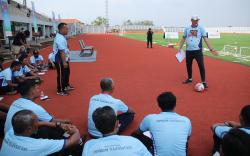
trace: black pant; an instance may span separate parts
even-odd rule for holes
[[[63,92],[65,91],[67,76],[67,70],[69,69],[65,68],[64,67],[62,63],[55,63],[55,65],[57,72],[57,92]]]
[[[205,70],[204,63],[203,54],[201,50],[195,50],[193,51],[186,51],[186,65],[188,74],[188,78],[191,79],[192,79],[192,69],[193,59],[195,59],[198,64],[198,65],[200,72],[202,82],[205,82]]]
[[[147,38],[147,46],[149,49],[149,44],[152,49],[152,38]]]
[[[43,127],[39,127],[38,130],[37,134],[36,134],[31,137],[35,138],[50,139],[58,140],[63,139],[67,139],[62,135],[66,132],[63,129],[59,128],[51,128],[53,127],[41,126]],[[83,147],[82,145],[76,145],[71,147],[55,153],[50,155],[51,156],[66,156],[70,155],[81,156]]]
[[[141,141],[152,155],[154,155],[154,145],[153,140],[142,133],[141,133],[137,131],[134,132],[130,135],[135,138],[136,138]]]
[[[212,152],[213,155],[216,151],[220,152],[221,147],[222,139],[219,138],[215,133],[215,131],[213,135],[214,144]]]
[[[4,95],[9,92],[14,91],[14,88],[9,86],[4,86],[0,87],[0,95]]]
[[[127,112],[122,114],[121,114],[117,116],[117,120],[118,118],[120,126],[119,128],[119,132],[117,133],[120,133],[125,130],[126,127],[133,121],[135,113]]]
[[[65,85],[66,87],[69,86],[70,73],[70,69],[69,62],[67,62],[68,66],[69,67],[65,69]]]

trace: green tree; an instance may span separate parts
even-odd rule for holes
[[[106,18],[102,17],[98,16],[100,17],[97,17],[93,22],[92,20],[91,25],[98,26],[102,25],[106,25],[108,21],[107,20]]]

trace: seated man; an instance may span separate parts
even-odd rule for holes
[[[32,111],[28,110],[22,110],[20,111],[15,113],[12,118],[11,122],[13,126],[13,130],[8,131],[5,136],[4,139],[0,153],[1,156],[36,156],[40,155],[43,156],[55,153],[78,144],[80,139],[80,134],[78,129],[74,126],[68,126],[62,127],[66,130],[70,132],[71,136],[67,139],[54,140],[50,139],[37,139],[30,137],[33,135],[37,133],[39,123],[38,122],[38,118]]]
[[[123,130],[133,121],[134,115],[135,113],[131,110],[128,107],[125,103],[118,99],[113,98],[111,95],[113,93],[114,89],[114,83],[112,79],[110,78],[105,78],[101,80],[100,84],[102,92],[102,93],[99,94],[92,97],[91,97],[89,106],[88,115],[88,131],[93,138],[98,138],[102,137],[102,133],[97,130],[94,124],[92,117],[92,115],[95,110],[96,109],[100,107],[109,106],[113,108],[116,114],[118,114],[118,118],[120,125],[119,129],[119,133]]]
[[[30,35],[30,32],[27,30],[23,32],[19,32],[15,35],[12,45],[12,49],[14,56],[15,54],[16,59],[22,51],[26,51],[27,48],[31,48],[30,47],[27,43],[26,37],[27,39]]]
[[[30,70],[30,68],[28,66],[28,55],[24,54],[19,57],[19,61],[22,65],[21,64],[21,69],[18,71],[14,72],[14,77],[16,81],[16,82],[20,83],[28,79],[36,79],[40,80],[40,78],[37,74]]]
[[[250,156],[250,135],[243,131],[239,129],[232,129],[226,134],[225,135],[222,140],[222,151],[224,156]]]
[[[219,156],[220,154],[221,140],[223,139],[224,135],[228,133],[232,128],[238,128],[247,133],[250,134],[250,105],[246,105],[246,106],[242,108],[240,115],[240,123],[234,122],[235,121],[230,121],[223,123],[215,124],[212,126],[212,130],[214,134],[213,136],[214,142],[213,152],[214,156]]]
[[[27,66],[29,67],[31,71],[36,72],[38,72],[38,70],[35,66],[31,64],[30,59],[33,55],[33,53],[35,49],[33,48],[28,48],[26,51],[26,55],[28,55],[28,59],[29,59]]]
[[[25,80],[25,81],[21,83],[19,87],[19,91],[22,97],[16,100],[12,103],[8,112],[5,124],[5,133],[10,130],[12,129],[11,119],[16,112],[26,109],[26,110],[30,110],[36,114],[39,120],[38,125],[39,123],[39,127],[37,135],[33,137],[47,138],[51,139],[60,138],[64,133],[64,132],[60,127],[61,124],[68,124],[72,123],[68,120],[56,119],[49,114],[44,108],[39,105],[35,103],[35,100],[40,97],[41,92],[39,88],[40,84],[39,80]]]
[[[143,144],[138,140],[137,139],[130,136],[120,136],[116,134],[119,130],[119,122],[116,116],[116,112],[110,107],[109,106],[105,106],[103,107],[97,108],[93,113],[92,117],[96,128],[102,133],[103,137],[98,139],[93,139],[89,141],[84,145],[84,149],[82,155],[83,156],[151,156],[150,152],[149,152]]]
[[[17,61],[14,61],[9,68],[7,68],[4,70],[0,72],[0,94],[15,94],[17,93],[16,89],[18,86],[18,84],[16,83],[14,83],[14,78],[13,80],[14,76],[13,73],[20,70],[21,66],[21,63]]]
[[[32,65],[36,67],[40,70],[43,70],[45,67],[44,60],[42,56],[43,55],[39,55],[39,52],[36,50],[33,51],[33,56],[30,57],[30,61]]]
[[[49,69],[55,69],[55,56],[53,52],[51,52],[48,56],[48,65]]]
[[[161,113],[148,115],[144,118],[138,130],[132,135],[142,141],[145,145],[143,132],[150,131],[151,137],[154,142],[153,147],[154,145],[154,153],[157,153],[157,156],[186,156],[187,152],[187,147],[189,138],[191,135],[191,123],[189,119],[174,112],[176,105],[176,98],[174,94],[170,92],[164,92],[159,95],[157,99],[158,105],[162,111]]]

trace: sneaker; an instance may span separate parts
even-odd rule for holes
[[[76,89],[74,87],[69,85],[70,86],[65,87],[66,92],[67,91],[70,91]]]
[[[214,156],[220,156],[220,154],[217,150],[213,155]]]
[[[208,86],[206,82],[202,82],[202,83],[204,86],[204,88],[208,88]]]
[[[66,92],[57,92],[57,95],[64,96],[68,96],[70,94]]]
[[[184,84],[192,83],[192,79],[188,79],[182,82]]]

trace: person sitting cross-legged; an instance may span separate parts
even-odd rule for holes
[[[40,80],[40,77],[35,72],[31,71],[29,67],[28,66],[29,62],[28,57],[28,55],[24,54],[19,57],[19,61],[21,64],[21,69],[18,71],[14,72],[14,75],[16,82],[20,83],[24,81],[24,80],[31,79],[36,79]]]
[[[74,147],[75,146],[79,143],[80,139],[80,134],[78,129],[74,126],[64,126],[64,129],[68,131],[72,135],[67,139],[40,139],[32,138],[32,136],[36,134],[38,130],[39,123],[38,118],[32,111],[28,110],[23,110],[16,112],[13,116],[11,122],[13,126],[13,129],[9,130],[5,135],[0,153],[1,156],[42,156],[49,155],[63,151],[68,148]]]
[[[19,111],[25,109],[33,111],[37,116],[39,120],[39,127],[37,135],[37,137],[53,139],[56,138],[60,138],[64,132],[61,128],[64,124],[71,124],[70,120],[57,119],[52,116],[41,106],[35,103],[36,99],[40,97],[40,92],[41,94],[40,87],[40,83],[42,83],[38,80],[25,80],[24,82],[20,83],[19,87],[19,91],[21,95],[21,97],[14,101],[11,105],[8,112],[5,124],[5,133],[11,129],[12,129],[12,127],[11,120],[14,114]]]
[[[191,123],[189,119],[174,112],[176,105],[176,96],[171,92],[164,92],[159,95],[157,99],[158,105],[162,111],[161,113],[157,114],[151,114],[146,116],[141,123],[138,130],[131,135],[135,137],[142,141],[147,147],[151,152],[149,144],[151,143],[151,146],[153,146],[153,152],[158,156],[187,156],[187,147],[189,138],[191,135]],[[152,142],[144,142],[149,140],[144,138],[152,138]],[[147,134],[149,135],[144,135],[146,132],[151,132]]]
[[[115,98],[111,96],[114,91],[114,83],[112,79],[110,78],[105,78],[101,80],[100,84],[102,92],[99,94],[92,97],[91,97],[89,105],[88,116],[88,131],[93,138],[98,138],[102,137],[102,133],[97,130],[94,124],[92,117],[93,112],[99,107],[108,106],[112,107],[114,110],[116,114],[118,114],[117,118],[118,118],[120,124],[119,129],[119,133],[121,132],[133,121],[135,113],[130,109],[128,107],[125,103],[118,99],[115,99]]]
[[[10,66],[11,67],[7,68],[0,72],[0,94],[16,94],[17,92],[18,83],[14,82],[14,75],[13,73],[20,70],[21,66],[21,63],[17,61],[13,61]]]
[[[97,108],[93,113],[92,117],[96,128],[98,129],[98,131],[102,133],[103,137],[98,139],[94,139],[90,140],[85,143],[83,151],[82,156],[151,156],[150,152],[147,149],[139,140],[130,136],[126,136],[116,135],[119,130],[119,121],[116,115],[116,112],[109,106],[105,106],[103,107]]]
[[[42,55],[39,54],[38,50],[34,50],[33,52],[33,56],[30,57],[30,63],[34,66],[40,71],[45,69],[45,65],[44,60],[42,56]]]
[[[212,127],[214,143],[213,151],[212,152],[214,156],[218,156],[220,155],[221,147],[221,142],[224,136],[233,128],[237,128],[247,133],[248,134],[250,134],[250,105],[247,105],[243,107],[240,113],[239,119],[240,121],[239,123],[234,121],[228,121],[224,123],[218,123],[213,125]]]

